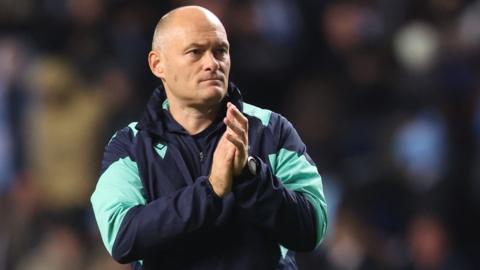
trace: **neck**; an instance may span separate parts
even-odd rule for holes
[[[203,108],[203,107],[188,106],[174,101],[169,99],[169,111],[174,119],[190,134],[193,135],[199,133],[208,127],[217,117],[221,107],[222,102],[217,105]]]

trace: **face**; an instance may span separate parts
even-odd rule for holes
[[[157,76],[162,79],[164,85],[169,95],[169,99],[173,99],[187,106],[211,106],[220,103],[227,91],[230,66],[229,44],[223,26],[211,22],[207,20],[201,20],[196,22],[192,20],[170,28],[159,53],[158,72]]]

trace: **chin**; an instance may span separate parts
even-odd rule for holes
[[[223,86],[215,86],[213,87],[209,87],[202,93],[203,99],[207,102],[211,104],[215,104],[221,102],[225,96],[227,91]]]

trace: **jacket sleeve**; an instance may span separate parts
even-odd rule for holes
[[[91,201],[102,239],[107,249],[114,259],[121,263],[126,263],[140,260],[156,251],[167,249],[190,234],[210,225],[221,210],[221,200],[212,194],[212,189],[206,177],[201,177],[192,184],[185,187],[168,196],[162,197],[147,203],[136,163],[128,153],[128,148],[131,143],[132,131],[121,130],[111,141],[106,148],[102,165],[102,173],[91,197]]]
[[[314,249],[323,239],[326,233],[327,222],[326,205],[321,178],[314,163],[306,152],[306,147],[293,127],[286,119],[278,115],[272,115],[277,122],[272,128],[269,136],[277,142],[276,153],[268,154],[268,161],[260,160],[261,168],[258,175],[250,179],[241,179],[240,183],[235,184],[233,191],[241,212],[247,219],[270,232],[283,247],[296,251],[306,251]],[[274,135],[278,136],[276,141]]]

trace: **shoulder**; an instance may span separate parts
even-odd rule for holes
[[[268,126],[270,122],[271,118],[273,112],[269,110],[261,108],[251,104],[244,102],[243,105],[243,109],[242,111],[245,115],[256,118],[256,119],[260,120],[263,126]]]
[[[275,134],[279,135],[282,133],[294,130],[293,126],[289,120],[282,115],[276,112],[266,109],[261,108],[251,104],[244,102],[242,112],[247,116],[259,120],[265,128],[269,129]]]
[[[285,117],[280,114],[270,110],[266,109],[244,102],[242,112],[246,115],[257,119],[261,122],[264,127],[268,127],[274,129],[279,127],[283,125],[291,125],[289,121]]]
[[[105,148],[104,155],[102,163],[102,171],[106,170],[112,163],[122,158],[129,157],[134,160],[132,148],[133,145],[138,132],[136,128],[137,122],[133,122],[125,127],[117,131],[112,137],[108,143]]]
[[[136,128],[137,122],[132,122],[125,127],[121,129],[114,133],[114,134],[108,143],[107,147],[113,143],[114,144],[122,143],[133,142],[133,140],[136,136],[138,132],[138,129]]]
[[[282,115],[273,111],[261,108],[247,103],[243,103],[243,112],[249,119],[256,119],[256,123],[252,123],[252,120],[250,120],[251,125],[249,127],[253,132],[258,131],[265,134],[268,138],[268,145],[270,145],[274,148],[270,151],[276,151],[280,148],[286,148],[301,152],[304,147],[304,145],[299,136],[298,133],[290,121]]]

